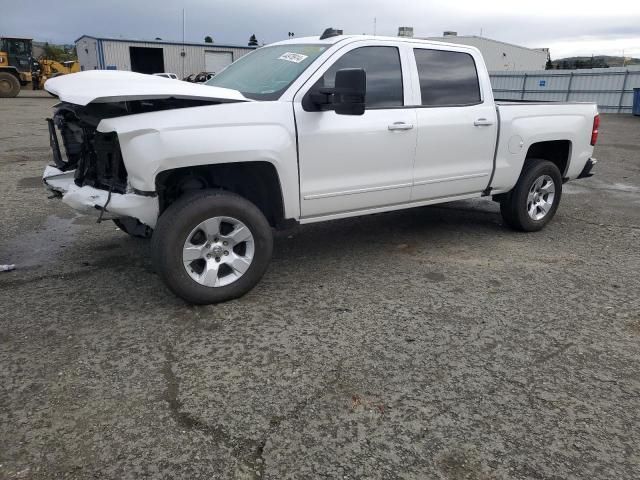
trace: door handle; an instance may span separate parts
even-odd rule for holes
[[[414,125],[403,122],[394,122],[394,123],[388,126],[388,130],[392,131],[399,130],[409,130],[414,128]]]
[[[474,121],[474,126],[489,126],[493,125],[494,122],[485,118],[479,118]]]

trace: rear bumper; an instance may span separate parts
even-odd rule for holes
[[[582,171],[577,178],[579,179],[583,178],[587,178],[593,176],[592,170],[595,165],[597,164],[597,160],[594,158],[590,158],[586,163]]]
[[[121,194],[112,192],[110,200],[108,191],[87,186],[79,187],[74,182],[74,170],[65,172],[49,165],[45,170],[43,176],[43,182],[48,189],[61,195],[64,203],[81,212],[98,216],[103,209],[105,213],[105,218],[113,218],[132,217],[137,219],[142,223],[152,228],[156,226],[159,210],[158,196],[145,196],[132,193]]]

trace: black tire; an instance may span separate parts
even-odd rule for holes
[[[113,221],[120,230],[133,237],[145,239],[151,238],[153,230],[149,227],[138,220],[134,218],[128,217],[124,217],[126,218],[114,219]]]
[[[260,281],[268,266],[272,255],[273,245],[273,235],[270,225],[262,213],[255,205],[239,195],[219,190],[203,190],[180,198],[161,215],[152,236],[152,249],[155,264],[161,277],[172,292],[191,304],[206,304],[219,303],[240,297],[252,289]],[[228,285],[212,287],[203,285],[192,279],[183,263],[182,253],[187,237],[201,222],[214,217],[231,217],[240,221],[249,229],[253,238],[254,249],[253,258],[249,267],[238,279]]]
[[[528,232],[539,231],[552,219],[556,212],[562,195],[562,178],[558,167],[550,161],[539,159],[527,159],[515,188],[501,198],[500,203],[502,217],[507,225],[515,230]],[[537,220],[531,217],[528,211],[528,196],[535,182],[544,176],[549,176],[553,182],[555,190],[551,206],[544,216]]]
[[[4,72],[0,72],[0,98],[11,98],[16,97],[19,93],[21,88],[19,80],[11,73]]]

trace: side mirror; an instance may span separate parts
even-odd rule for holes
[[[363,68],[348,68],[336,71],[335,84],[333,91],[333,100],[332,105],[335,110],[336,114],[347,115],[363,115],[365,111],[366,81],[366,74]]]
[[[312,91],[302,99],[302,107],[307,111],[320,111],[335,110],[336,114],[347,115],[363,115],[365,110],[366,82],[366,74],[363,68],[349,68],[336,71],[335,78],[335,88],[329,88],[323,87]]]

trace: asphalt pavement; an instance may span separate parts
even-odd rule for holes
[[[185,478],[566,479],[631,479],[640,477],[640,117],[603,115],[595,177],[566,184],[558,214],[545,230],[528,235],[504,227],[496,204],[488,200],[469,201],[300,227],[277,234],[273,262],[260,285],[242,299],[215,306],[193,307],[170,294],[154,271],[147,241],[130,238],[111,223],[77,215],[45,191],[39,178],[50,157],[45,119],[56,100],[43,94],[0,100],[0,264],[16,264],[14,272],[0,272],[0,478]]]

